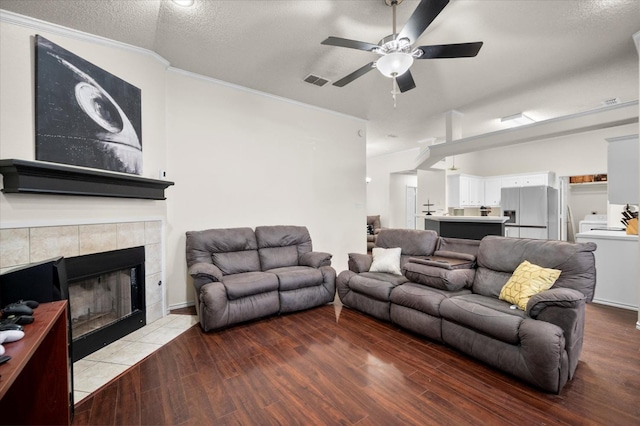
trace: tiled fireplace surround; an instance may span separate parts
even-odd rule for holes
[[[15,267],[60,256],[70,257],[140,246],[145,246],[145,275],[146,321],[149,324],[163,317],[163,291],[164,293],[162,252],[163,240],[163,220],[149,220],[147,221],[122,222],[51,226],[31,226],[0,229],[0,272],[5,272]]]

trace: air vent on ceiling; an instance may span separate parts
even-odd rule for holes
[[[309,74],[304,80],[305,82],[321,87],[328,83],[329,81],[330,80],[311,74]]]
[[[609,106],[616,105],[621,103],[619,98],[612,98],[610,99],[609,99],[602,101],[602,105],[605,106]]]

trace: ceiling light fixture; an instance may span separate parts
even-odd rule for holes
[[[379,71],[386,77],[393,78],[401,75],[408,71],[415,60],[411,54],[399,52],[394,52],[385,55],[378,59],[376,66]]]
[[[535,120],[534,120],[527,116],[522,113],[518,113],[513,115],[501,118],[501,122],[504,123],[515,125],[523,125],[535,123]]]
[[[193,5],[194,4],[194,0],[172,0],[174,3],[180,6],[185,7],[189,7]]]

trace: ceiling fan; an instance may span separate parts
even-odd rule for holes
[[[396,86],[402,93],[417,87],[409,69],[413,63],[414,59],[431,59],[444,58],[475,57],[482,46],[483,42],[420,46],[413,48],[412,46],[431,23],[450,1],[448,0],[422,0],[409,19],[400,33],[396,33],[396,7],[404,0],[383,0],[387,6],[391,6],[393,10],[393,33],[375,44],[336,37],[329,37],[320,44],[357,49],[373,52],[382,56],[376,61],[371,62],[332,84],[335,86],[342,87],[376,68],[385,76],[394,79],[394,92]]]

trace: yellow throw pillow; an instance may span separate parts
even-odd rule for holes
[[[551,288],[561,274],[560,270],[541,267],[524,260],[517,268],[500,292],[499,299],[509,302],[518,306],[521,310],[526,310],[527,303],[532,296],[536,294]]]

